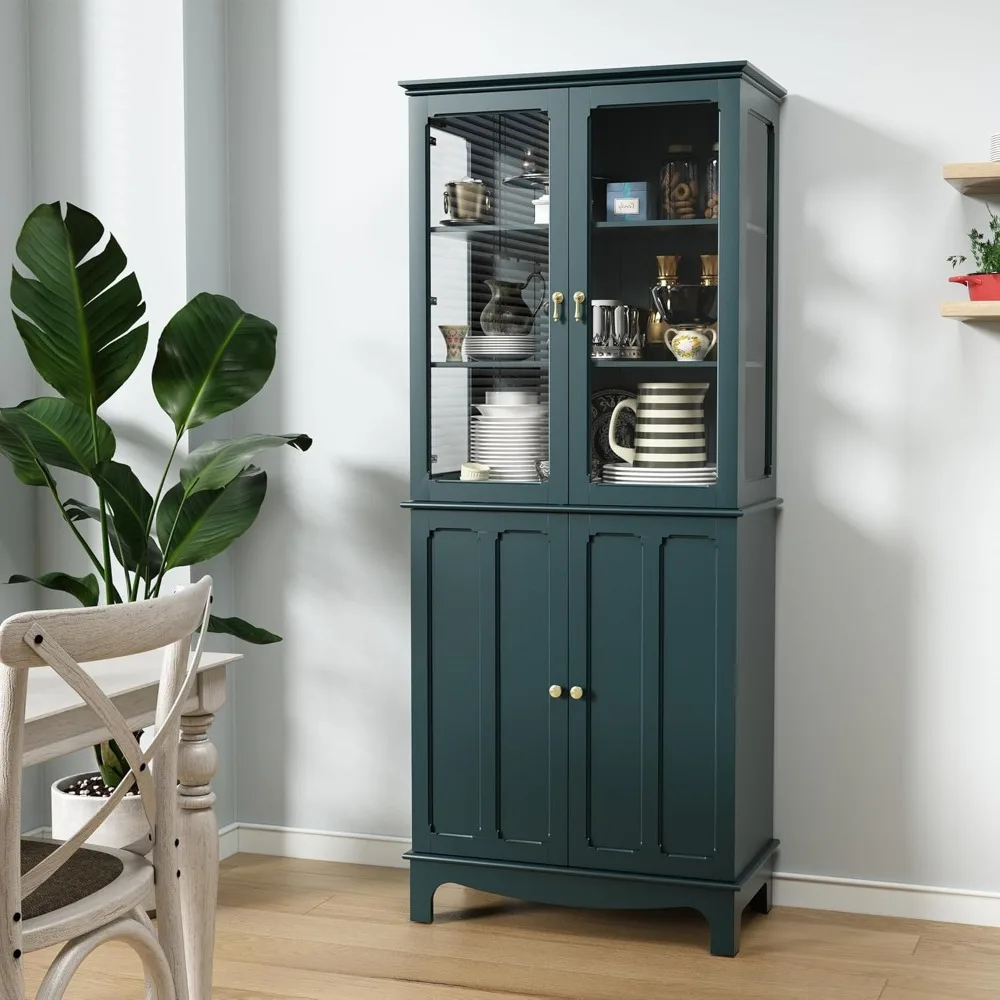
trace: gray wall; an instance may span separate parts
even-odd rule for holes
[[[21,0],[4,0],[0,5],[0,136],[4,137],[0,145],[0,274],[7,276],[14,259],[14,245],[21,225],[31,206],[28,104],[27,5]],[[6,580],[12,572],[33,574],[36,569],[35,532],[35,511],[42,494],[17,482],[5,460],[0,465],[0,580]],[[11,405],[36,394],[35,375],[6,308],[0,310],[0,405]],[[45,800],[41,767],[24,771],[23,828],[34,829],[44,821]],[[0,618],[36,606],[38,595],[34,586],[0,587]]]

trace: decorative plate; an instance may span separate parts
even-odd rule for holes
[[[611,415],[616,405],[624,399],[635,398],[635,392],[618,389],[606,389],[593,392],[591,398],[591,466],[592,478],[600,480],[602,476],[602,467],[606,464],[626,464],[610,449],[608,437]],[[623,447],[634,448],[635,426],[635,412],[628,408],[624,408],[619,416],[616,431],[616,443]]]

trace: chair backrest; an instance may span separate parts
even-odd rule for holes
[[[0,627],[0,921],[0,949],[19,951],[19,922],[10,918],[21,910],[21,899],[52,875],[94,833],[134,784],[138,784],[153,836],[173,836],[173,801],[158,822],[157,791],[165,798],[176,789],[177,753],[180,714],[195,676],[208,620],[212,581],[207,576],[169,596],[129,604],[51,611],[26,612],[7,619]],[[28,668],[49,666],[86,701],[118,744],[131,770],[102,808],[84,827],[20,879],[20,827],[21,765]],[[112,659],[166,647],[157,711],[157,735],[143,754],[124,717],[79,663],[84,661]],[[201,625],[201,635],[194,658],[190,656],[191,635]],[[148,853],[148,841],[139,853]]]

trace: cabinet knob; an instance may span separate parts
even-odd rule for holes
[[[573,299],[575,303],[575,322],[583,322],[584,317],[583,310],[583,304],[587,298],[583,291],[576,291],[573,296]]]
[[[583,688],[579,686],[572,686],[570,689],[570,697],[575,700],[579,700],[583,698],[584,692]]]
[[[563,693],[563,688],[557,684],[552,684],[548,690],[551,698],[556,699],[560,699]]]
[[[557,291],[552,294],[552,301],[554,305],[553,312],[553,321],[557,323],[560,322],[561,310],[561,305],[564,300],[564,295],[561,291]]]

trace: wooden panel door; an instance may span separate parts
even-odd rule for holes
[[[582,688],[582,696],[569,704],[569,864],[589,868],[696,877],[722,877],[732,866],[732,815],[735,520],[625,516],[573,517],[570,528],[570,684]]]
[[[566,686],[566,516],[421,511],[413,514],[413,679],[414,847],[418,851],[467,857],[564,864],[566,855],[566,697],[552,698],[550,685]]]

